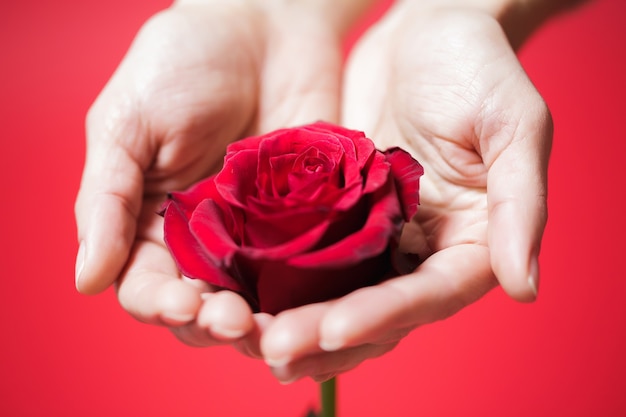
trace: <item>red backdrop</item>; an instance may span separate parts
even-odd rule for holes
[[[0,180],[3,188],[0,209],[0,249],[3,288],[0,292],[0,322],[3,333],[0,349],[0,416],[39,416],[298,416],[316,400],[316,386],[308,380],[284,387],[274,381],[263,364],[240,356],[229,348],[195,349],[181,345],[165,330],[137,323],[120,309],[111,290],[94,298],[78,295],[73,288],[73,265],[76,248],[73,203],[84,158],[84,113],[118,63],[140,24],[152,13],[167,6],[167,1],[4,0],[0,4]],[[624,191],[626,187],[623,160],[626,155],[624,116],[626,110],[626,1],[601,0],[553,21],[534,36],[519,56],[552,109],[556,125],[554,153],[550,169],[550,217],[541,258],[543,279],[539,301],[531,305],[515,304],[497,290],[451,319],[417,330],[386,357],[367,362],[339,379],[341,416],[622,416],[626,415],[626,294]]]

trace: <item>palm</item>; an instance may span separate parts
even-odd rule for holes
[[[470,243],[487,245],[487,168],[480,154],[479,139],[480,132],[494,115],[488,115],[485,105],[490,101],[496,84],[509,74],[506,67],[496,65],[498,59],[509,51],[499,51],[492,42],[485,44],[476,34],[468,35],[458,21],[450,20],[456,26],[450,31],[440,27],[447,22],[428,22],[447,36],[432,37],[428,24],[394,28],[393,39],[391,31],[384,27],[368,35],[355,54],[349,70],[357,77],[347,84],[347,93],[357,97],[347,97],[346,122],[357,124],[368,132],[381,147],[400,146],[407,148],[425,167],[426,174],[422,180],[420,209],[411,228],[410,240],[414,250],[427,255],[455,245]],[[384,102],[372,104],[369,98],[359,98],[363,94],[356,85],[377,85],[381,91],[372,96],[382,98]],[[391,62],[382,73],[363,73],[364,69],[377,67],[367,64],[372,61]],[[377,80],[367,83],[365,77]]]
[[[441,16],[437,19],[411,20],[411,25],[392,25],[385,23],[370,33],[358,47],[349,66],[344,113],[346,125],[364,129],[381,147],[400,146],[407,148],[426,167],[421,186],[421,205],[417,215],[405,234],[404,243],[410,245],[408,249],[426,255],[460,245],[488,245],[488,203],[487,186],[491,155],[497,151],[487,148],[489,138],[502,130],[513,129],[507,125],[505,106],[513,105],[516,97],[505,98],[499,93],[524,75],[507,43],[497,36],[495,23],[480,16]],[[374,85],[378,91],[372,93],[361,90],[362,85]],[[390,62],[387,66],[377,68],[374,62]]]

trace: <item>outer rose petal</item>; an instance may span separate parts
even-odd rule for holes
[[[197,206],[189,222],[189,228],[198,243],[204,250],[206,257],[210,259],[212,263],[220,267],[230,267],[233,254],[237,251],[237,246],[233,240],[232,234],[227,230],[224,215],[214,201],[206,199]]]
[[[385,185],[388,182],[390,170],[390,165],[383,154],[377,151],[372,156],[371,160],[364,170],[366,171],[364,175],[366,179],[363,192],[365,194],[374,192]]]
[[[391,171],[395,181],[402,207],[405,221],[410,221],[417,211],[419,203],[419,182],[420,178],[424,173],[423,167],[407,152],[399,148],[391,148],[384,152],[388,161],[391,165]]]
[[[247,149],[225,158],[223,169],[215,176],[215,181],[216,187],[223,199],[234,206],[241,207],[245,207],[247,196],[256,194],[256,189],[255,185],[257,174],[257,154],[256,150]]]
[[[171,204],[171,201],[174,201],[187,218],[190,218],[195,208],[200,202],[208,197],[217,195],[217,190],[214,182],[215,176],[212,176],[195,184],[183,192],[172,192],[168,194],[169,200],[164,204],[163,211],[164,211],[167,205]]]
[[[236,280],[224,272],[213,262],[212,257],[208,255],[193,235],[189,229],[188,221],[183,211],[175,201],[170,201],[167,205],[164,212],[164,239],[168,246],[178,267],[182,274],[188,277],[201,279],[218,286],[235,291],[239,291],[243,288]]]
[[[271,135],[262,135],[260,136],[254,136],[239,140],[231,143],[227,146],[226,153],[226,159],[242,150],[257,149],[259,148],[260,142]]]

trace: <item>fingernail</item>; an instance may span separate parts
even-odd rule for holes
[[[161,316],[162,320],[166,321],[166,322],[175,324],[186,323],[190,322],[195,319],[195,314],[183,313],[178,313],[168,312],[166,313],[162,313]]]
[[[293,383],[299,378],[296,377],[294,377],[289,379],[283,380],[279,379],[279,383],[283,385],[289,385]]]
[[[227,339],[238,339],[245,335],[245,331],[238,329],[226,329],[221,327],[215,326],[211,326],[211,332],[217,336]]]
[[[79,284],[82,272],[84,266],[85,254],[85,245],[83,241],[81,241],[77,254],[75,268],[75,285],[78,290]]]
[[[284,356],[286,357],[274,358],[265,357],[265,363],[272,368],[281,368],[287,365],[291,360],[291,359],[292,358]]]
[[[332,352],[336,351],[340,349],[344,346],[344,343],[339,341],[332,341],[320,340],[319,345],[319,347],[323,350],[327,352]]]
[[[538,293],[539,275],[539,267],[537,258],[533,257],[530,264],[530,274],[528,278],[528,283],[535,297],[537,297]]]
[[[271,367],[271,371],[273,375],[277,378],[280,383],[284,385],[288,385],[294,382],[298,379],[297,375],[293,375],[293,373],[286,366],[282,365],[281,366]]]

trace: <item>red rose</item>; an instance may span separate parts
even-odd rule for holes
[[[296,128],[285,129],[235,142],[228,147],[221,172],[196,184],[186,191],[171,193],[163,209],[165,241],[184,276],[204,280],[218,287],[238,292],[250,303],[254,310],[275,314],[286,309],[342,296],[360,287],[375,284],[385,277],[396,274],[392,261],[404,221],[410,220],[417,210],[419,183],[424,168],[408,154],[397,147],[381,153],[364,134],[326,123],[321,122]]]

